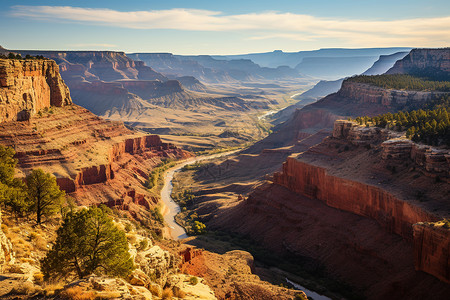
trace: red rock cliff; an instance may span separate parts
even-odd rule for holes
[[[436,224],[418,223],[413,226],[414,234],[414,256],[415,260],[414,262],[416,270],[420,270],[429,273],[443,281],[450,284],[450,230]]]
[[[72,103],[68,88],[60,77],[58,65],[53,60],[22,60],[0,59],[0,122],[15,120],[25,119],[24,112],[35,113],[41,109],[52,106],[64,106]]]
[[[412,225],[421,221],[435,221],[437,218],[424,210],[398,198],[391,194],[377,187],[355,181],[329,175],[324,168],[308,164],[291,157],[283,164],[283,172],[274,174],[274,183],[284,186],[297,193],[315,199],[322,201],[328,206],[347,211],[376,220],[384,227],[391,232],[396,233],[408,239],[412,239]]]

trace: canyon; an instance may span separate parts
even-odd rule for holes
[[[57,294],[63,297],[75,288],[80,296],[94,294],[100,297],[107,297],[113,293],[116,297],[145,299],[162,298],[164,289],[183,291],[185,299],[216,299],[215,292],[220,299],[277,295],[285,299],[290,299],[301,292],[271,285],[252,273],[252,255],[243,251],[222,255],[205,252],[200,260],[193,263],[184,252],[178,250],[179,245],[162,238],[164,234],[162,221],[153,216],[164,208],[157,194],[145,187],[153,171],[172,160],[191,158],[193,154],[163,140],[157,135],[152,135],[126,127],[123,123],[102,119],[84,108],[72,103],[69,91],[58,71],[58,66],[53,60],[32,58],[28,59],[4,59],[7,70],[0,74],[1,87],[0,95],[6,95],[4,104],[14,112],[27,109],[27,118],[10,117],[9,110],[4,110],[0,124],[0,145],[14,148],[17,161],[16,177],[23,178],[32,170],[39,168],[54,175],[59,186],[78,207],[104,204],[113,209],[116,226],[126,230],[133,261],[138,268],[126,279],[92,275],[68,285],[59,285]],[[0,228],[0,269],[2,276],[0,295],[33,295],[37,297],[48,294],[49,288],[37,279],[40,272],[40,262],[55,237],[59,218],[39,228],[34,228],[34,221],[27,220],[18,224],[8,210]],[[217,278],[202,270],[218,270],[219,267],[223,285],[215,287],[215,291],[210,288]],[[138,92],[142,83],[144,87],[161,82],[133,81],[124,84]],[[30,238],[30,232],[40,240],[40,245]],[[166,83],[181,87],[178,82],[170,80]],[[221,269],[226,260],[229,269]],[[239,284],[234,284],[235,278],[240,278]],[[194,277],[197,275],[206,276],[206,279]],[[193,279],[197,280],[195,284],[187,283]],[[190,275],[180,274],[182,269]],[[233,279],[228,276],[229,272],[233,273]],[[21,97],[28,92],[30,97]],[[17,98],[27,100],[21,103]],[[184,260],[180,265],[181,255]]]
[[[347,79],[337,92],[295,111],[289,119],[273,128],[273,133],[236,156],[225,160],[205,164],[194,171],[188,171],[178,179],[180,187],[189,183],[196,197],[196,202],[191,209],[213,230],[224,231],[247,238],[289,260],[296,261],[304,269],[327,278],[339,279],[351,286],[339,290],[344,293],[352,291],[357,294],[344,297],[362,297],[370,299],[426,298],[445,299],[450,292],[448,281],[448,244],[450,232],[444,220],[450,217],[449,195],[450,153],[447,148],[418,144],[406,139],[404,133],[369,126],[365,127],[344,119],[350,116],[375,115],[402,110],[418,109],[432,100],[448,97],[448,92],[385,89]],[[390,72],[413,74],[419,69],[436,68],[448,78],[448,49],[416,49],[397,62]],[[272,165],[277,159],[285,162],[276,166]]]

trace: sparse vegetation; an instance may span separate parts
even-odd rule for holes
[[[163,183],[163,178],[161,178],[161,175],[168,169],[174,166],[175,164],[176,163],[169,159],[165,159],[167,160],[164,160],[157,166],[152,170],[147,181],[145,182],[144,186],[150,190]]]
[[[429,80],[425,78],[404,74],[385,74],[381,75],[375,75],[371,76],[361,75],[355,76],[346,80],[353,82],[364,83],[388,89],[410,90],[423,91],[435,91],[450,92],[450,81],[445,81]]]

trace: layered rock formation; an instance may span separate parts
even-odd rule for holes
[[[111,81],[124,79],[155,80],[165,81],[167,78],[153,70],[140,61],[135,61],[127,57],[123,52],[107,51],[29,51],[15,50],[23,55],[40,55],[55,60],[60,67],[62,76],[66,81],[74,77],[81,76],[90,81],[94,80]]]
[[[446,181],[450,183],[450,150],[446,149],[439,149],[431,146],[415,143],[410,140],[404,138],[401,133],[375,127],[366,127],[360,126],[353,122],[342,120],[335,121],[332,137],[339,139],[344,139],[356,146],[370,146],[381,145],[381,159],[387,162],[401,165],[402,164],[410,161],[414,163],[416,168],[420,169],[424,175]]]
[[[399,133],[377,128],[367,128],[348,121],[336,121],[331,138],[327,138],[321,143],[300,154],[291,155],[283,165],[282,171],[273,174],[273,182],[256,188],[245,200],[233,203],[229,209],[209,220],[208,225],[250,236],[256,241],[281,254],[311,259],[314,266],[321,265],[331,274],[343,278],[368,298],[378,299],[384,297],[427,297],[423,289],[433,287],[436,299],[444,299],[450,290],[450,286],[415,270],[413,251],[416,252],[416,269],[424,271],[441,279],[448,266],[444,252],[448,251],[447,236],[428,232],[427,238],[418,238],[416,227],[418,222],[435,221],[447,217],[450,210],[448,199],[450,187],[445,181],[449,173],[448,152],[423,145],[417,145],[401,137]],[[392,277],[386,277],[382,275],[386,268],[390,270]]]
[[[284,186],[290,190],[313,199],[317,199],[332,207],[350,212],[377,220],[381,226],[385,227],[388,231],[396,233],[407,239],[412,239],[412,225],[420,221],[436,221],[438,217],[414,205],[410,204],[388,192],[380,188],[355,181],[350,180],[329,175],[325,169],[299,161],[294,158],[288,158],[284,164],[282,173],[274,173],[274,183]]]
[[[413,106],[419,107],[429,100],[440,97],[448,93],[443,92],[413,91],[408,91],[389,89],[385,89],[371,85],[353,82],[350,80],[343,81],[342,88],[338,91],[337,95],[343,98],[351,99],[360,105],[369,104],[378,104],[391,110],[393,109],[398,110]]]
[[[58,66],[54,61],[48,60],[37,60],[33,59],[25,60],[0,59],[0,122],[16,120],[29,119],[30,114],[36,114],[39,110],[53,106],[64,106],[72,103],[69,92],[69,90],[60,76]]]
[[[387,71],[387,74],[410,74],[429,77],[439,79],[449,80],[450,76],[450,48],[444,48],[440,49],[414,49],[405,57],[401,60],[397,61],[391,69]]]

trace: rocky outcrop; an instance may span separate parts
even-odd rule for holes
[[[25,119],[29,119],[30,115],[36,113],[40,110],[52,106],[64,106],[72,103],[69,90],[60,76],[58,66],[54,61],[48,60],[35,60],[37,59],[22,60],[0,59],[0,122]]]
[[[162,249],[158,246],[153,246],[147,250],[139,252],[138,253],[135,258],[135,264],[147,275],[151,277],[155,278],[155,282],[162,287],[165,286],[170,276],[177,273],[179,264],[177,258],[169,252]]]
[[[448,80],[450,76],[450,48],[443,48],[439,49],[414,49],[405,57],[401,60],[397,61],[391,69],[387,71],[387,74],[410,74]]]
[[[438,218],[422,209],[399,198],[380,188],[363,183],[329,175],[326,169],[302,162],[290,156],[283,165],[283,171],[279,173],[274,173],[274,183],[281,185],[295,192],[313,199],[317,199],[332,207],[347,211],[376,220],[389,231],[400,235],[407,239],[412,239],[412,225],[421,221],[434,221]]]
[[[423,174],[434,178],[439,177],[440,179],[450,181],[450,150],[446,149],[438,149],[431,146],[415,143],[402,137],[402,133],[394,132],[389,130],[376,127],[367,127],[361,126],[352,121],[340,120],[335,121],[332,137],[339,139],[343,139],[357,146],[370,146],[381,145],[381,158],[385,161],[391,163],[403,164],[409,161],[414,162],[415,166],[421,170]]]
[[[340,97],[349,99],[359,105],[370,104],[374,104],[386,107],[388,109],[400,110],[409,107],[419,107],[423,104],[428,101],[449,93],[441,92],[417,91],[410,91],[390,89],[386,89],[367,84],[354,82],[349,79],[343,82],[341,88],[337,93]]]
[[[249,253],[244,251],[236,250],[227,252],[221,255],[207,251],[200,251],[191,249],[183,252],[194,254],[188,261],[183,261],[181,268],[182,272],[192,275],[202,277],[213,289],[217,298],[221,300],[256,299],[265,300],[276,299],[285,300],[292,299],[297,295],[303,295],[306,299],[306,296],[302,291],[289,289],[273,285],[261,280],[258,276],[254,274],[254,257]]]
[[[416,270],[420,270],[429,273],[443,281],[450,284],[450,229],[444,225],[444,222],[430,223],[425,223],[421,222],[416,224],[413,226],[414,234],[414,263]]]
[[[14,262],[14,257],[12,247],[12,245],[8,238],[6,237],[2,230],[1,225],[1,209],[0,212],[0,272],[4,270],[2,269],[9,264],[10,264]]]

